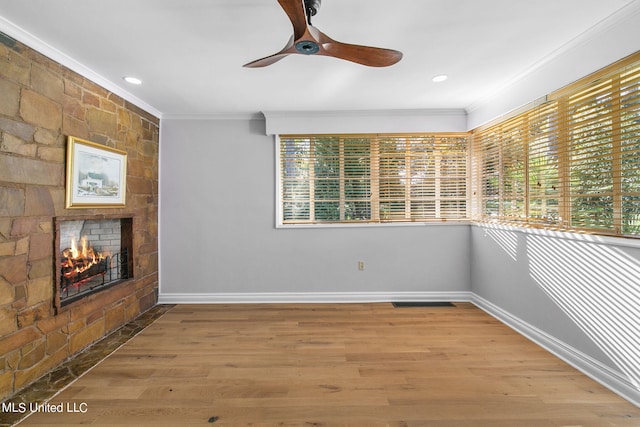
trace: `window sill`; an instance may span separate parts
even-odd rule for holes
[[[325,223],[307,224],[303,223],[295,224],[276,224],[276,229],[316,229],[339,228],[375,228],[398,227],[420,227],[443,226],[448,226],[471,225],[471,220],[447,220],[443,221],[390,222],[348,223]]]

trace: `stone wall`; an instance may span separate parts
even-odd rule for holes
[[[157,230],[158,196],[158,152],[159,120],[112,93],[18,42],[0,38],[6,44],[0,44],[0,400],[9,397],[73,355],[154,305],[157,299],[158,277]],[[54,308],[54,218],[118,213],[134,217],[134,278],[63,308],[57,314]],[[126,207],[115,209],[65,209],[65,155],[67,134],[126,151],[128,155]]]

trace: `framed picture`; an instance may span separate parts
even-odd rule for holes
[[[66,195],[66,208],[125,207],[127,156],[126,152],[70,136],[69,135],[67,148]]]

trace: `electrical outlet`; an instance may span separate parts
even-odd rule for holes
[[[358,264],[358,270],[363,271],[365,269],[365,265],[364,261],[359,261]]]

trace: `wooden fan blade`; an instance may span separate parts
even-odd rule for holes
[[[243,65],[243,67],[250,68],[255,68],[264,67],[272,64],[282,59],[291,53],[276,53],[276,54],[265,57],[248,63]]]
[[[294,41],[292,36],[283,49],[275,54],[253,61],[243,65],[243,67],[250,68],[255,68],[264,67],[272,64],[282,59],[290,54],[297,53],[294,47]]]
[[[377,67],[384,67],[392,65],[400,61],[404,55],[400,52],[395,50],[389,49],[366,46],[350,44],[339,42],[332,39],[319,31],[319,41],[322,47],[319,54],[338,58],[368,66]]]
[[[285,47],[278,53],[247,63],[242,67],[253,68],[264,67],[272,64],[282,59],[290,54],[298,53],[294,47],[294,42],[308,34],[309,27],[307,24],[306,15],[304,7],[304,0],[277,0],[289,18],[293,26],[294,33]]]
[[[305,11],[304,0],[277,0],[289,18],[293,26],[294,32],[294,39],[297,40],[304,35],[307,29],[307,20]]]

